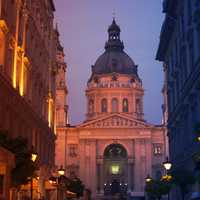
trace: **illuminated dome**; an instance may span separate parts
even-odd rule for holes
[[[108,40],[105,45],[105,51],[97,60],[92,68],[92,76],[91,78],[95,75],[101,74],[116,73],[133,75],[137,77],[138,77],[137,70],[137,64],[136,66],[134,62],[124,51],[124,45],[122,41],[120,39],[120,28],[116,23],[114,18],[113,21],[111,25],[109,26],[108,31]]]

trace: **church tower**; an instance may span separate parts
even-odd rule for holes
[[[116,23],[114,18],[112,23],[108,29],[108,40],[105,45],[105,52],[98,58],[96,62],[92,67],[92,74],[88,82],[87,87],[86,93],[88,105],[87,108],[87,120],[91,120],[97,118],[97,117],[114,113],[123,113],[133,117],[139,120],[143,120],[143,97],[144,91],[142,86],[142,82],[139,77],[137,71],[137,65],[133,61],[124,51],[124,47],[123,43],[120,38],[120,27]]]
[[[64,54],[63,48],[58,40],[56,55],[56,60],[58,67],[58,72],[56,76],[56,126],[59,127],[64,127],[67,123],[68,125],[68,107],[66,103],[67,103],[67,93],[68,93],[66,81],[66,72],[67,66],[64,60],[65,55]],[[59,37],[59,35],[56,36]],[[57,33],[58,35],[58,32]]]

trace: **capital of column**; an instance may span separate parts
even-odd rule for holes
[[[19,11],[21,7],[22,1],[20,0],[16,0],[16,2],[17,8],[16,6],[17,10],[18,11]]]
[[[135,160],[135,158],[133,157],[128,157],[128,164],[133,164]]]

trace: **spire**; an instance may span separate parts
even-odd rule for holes
[[[109,26],[108,31],[108,41],[106,42],[105,49],[108,50],[112,49],[113,50],[121,50],[121,52],[124,48],[123,42],[120,39],[120,30],[121,32],[120,28],[117,24],[115,20],[115,17],[113,17],[113,20],[111,25]]]

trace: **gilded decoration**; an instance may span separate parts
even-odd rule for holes
[[[0,28],[4,34],[7,34],[9,30],[5,20],[2,20],[1,18],[0,23]]]

